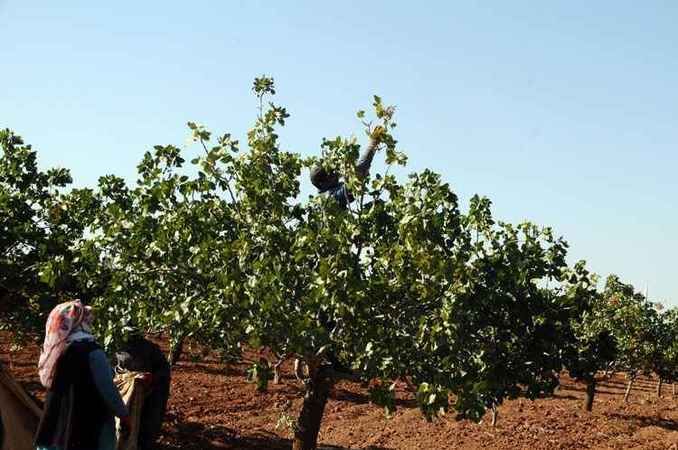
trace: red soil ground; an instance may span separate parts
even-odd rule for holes
[[[535,401],[520,399],[507,402],[499,408],[499,422],[494,429],[487,419],[479,424],[464,421],[458,422],[451,416],[432,423],[425,423],[405,385],[398,388],[398,412],[388,421],[379,407],[370,404],[364,389],[353,383],[341,383],[336,386],[328,404],[320,436],[322,449],[478,449],[485,448],[508,449],[678,449],[678,411],[671,386],[665,386],[662,399],[655,396],[656,381],[644,378],[637,382],[628,404],[623,403],[625,376],[617,374],[608,380],[600,380],[592,414],[581,410],[584,386],[564,377],[562,387],[554,397]],[[282,411],[288,406],[290,416],[296,416],[301,404],[302,386],[293,378],[288,367],[279,386],[271,384],[267,393],[257,393],[254,385],[246,382],[245,364],[223,365],[210,355],[203,357],[189,349],[174,371],[168,415],[158,449],[162,450],[265,449],[290,449],[289,431],[275,428]],[[35,346],[11,353],[7,335],[0,334],[0,360],[32,394],[39,398],[43,395],[35,369],[38,351]]]

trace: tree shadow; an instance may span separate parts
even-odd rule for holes
[[[338,401],[343,401],[355,404],[366,404],[370,403],[369,397],[366,394],[354,392],[339,388],[335,388],[331,394],[331,398]],[[396,398],[395,402],[396,406],[408,409],[416,408],[418,407],[415,399],[406,399]]]
[[[294,398],[298,398],[304,395],[305,391],[304,387],[297,383],[282,383],[276,384],[269,384],[269,392],[272,392],[294,397]]]
[[[596,386],[596,394],[624,395],[624,390],[615,391]],[[631,395],[635,392],[654,392],[654,389],[650,389],[641,387],[637,387],[634,385],[631,391]],[[571,386],[571,387],[564,388],[561,390],[565,390],[577,392],[586,392],[586,388],[584,386],[578,387]],[[614,389],[612,386],[610,389]]]
[[[643,416],[635,414],[613,413],[604,413],[604,415],[613,420],[620,420],[636,422],[642,427],[656,426],[670,431],[678,431],[678,422],[668,419],[664,419],[657,417],[647,416]]]
[[[624,395],[624,391],[615,391],[596,387],[596,394],[605,394],[617,396],[622,396]]]
[[[213,426],[206,428],[199,424],[179,424],[174,432],[166,433],[163,442],[156,444],[155,450],[241,450],[257,450],[261,449],[282,450],[290,450],[292,441],[273,435],[263,434],[241,435],[235,430],[227,427]]]
[[[347,402],[355,404],[365,404],[369,403],[369,399],[367,395],[360,393],[358,393],[339,388],[336,388],[331,392],[330,397],[334,400]]]
[[[248,434],[242,434],[231,428],[223,426],[205,426],[196,422],[180,422],[168,430],[163,430],[163,442],[156,444],[153,450],[260,450],[264,449],[271,450],[290,450],[293,442],[289,439],[283,438],[272,433],[263,432]],[[317,450],[352,450],[351,448],[320,443]],[[372,446],[367,450],[395,450],[389,448]]]
[[[581,398],[571,395],[567,395],[555,393],[556,394],[553,394],[552,398],[556,399],[571,400],[581,400]]]
[[[624,387],[627,385],[628,381],[607,380],[601,380],[603,381],[598,382],[598,384],[603,385],[615,386]]]
[[[223,376],[245,376],[245,370],[241,368],[228,365],[220,366],[214,364],[194,363],[185,363],[180,362],[173,368],[173,372],[188,373],[196,373]]]

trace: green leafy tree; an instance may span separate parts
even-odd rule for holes
[[[446,357],[441,362],[442,367],[449,366],[451,370],[450,389],[456,396],[455,408],[460,417],[479,420],[488,408],[492,410],[495,424],[497,408],[505,399],[521,396],[532,398],[551,393],[557,384],[554,374],[560,370],[559,344],[557,337],[556,311],[559,306],[557,297],[547,285],[557,282],[565,263],[566,243],[554,237],[551,230],[527,222],[516,226],[505,223],[496,224],[491,217],[489,200],[476,197],[471,200],[470,210],[464,221],[472,237],[470,254],[463,271],[459,271],[451,281],[438,337],[447,342]]]
[[[662,334],[662,355],[661,362],[656,372],[659,374],[660,380],[664,380],[669,381],[674,384],[678,379],[678,309],[672,307],[661,315],[663,333]],[[673,394],[675,395],[675,386]]]
[[[647,375],[653,372],[660,354],[660,340],[658,324],[658,315],[654,306],[641,294],[637,292],[631,284],[625,284],[615,275],[610,275],[607,280],[603,294],[606,302],[606,308],[605,315],[617,344],[618,351],[615,365],[616,369],[627,373],[629,381],[624,398],[627,402],[634,381],[639,373]]]
[[[528,223],[517,226],[493,223],[487,200],[475,198],[467,217],[460,214],[455,193],[432,171],[411,175],[404,185],[385,172],[367,180],[356,176],[355,166],[359,148],[355,139],[324,140],[324,164],[342,174],[356,201],[346,210],[329,198],[318,196],[305,204],[296,202],[301,163],[297,155],[279,150],[275,127],[284,124],[285,110],[270,104],[261,114],[249,137],[250,152],[239,162],[234,179],[242,219],[249,225],[240,229],[246,246],[240,247],[240,258],[247,280],[244,292],[250,303],[246,330],[253,346],[265,345],[280,354],[294,354],[305,362],[309,370],[303,407],[296,426],[295,448],[314,448],[330,386],[339,377],[390,379],[409,376],[419,387],[420,407],[429,419],[446,409],[450,391],[458,396],[455,406],[461,417],[480,418],[487,407],[497,406],[504,398],[522,395],[533,397],[552,391],[555,384],[553,373],[560,369],[554,319],[559,299],[545,286],[560,279],[567,245],[550,231]],[[387,166],[406,162],[391,135],[393,110],[376,97],[374,105],[377,124],[366,122],[368,135],[378,134],[385,149]],[[255,91],[261,100],[271,89],[268,83],[255,83]],[[387,403],[384,391],[377,396]],[[353,376],[342,370],[350,366]]]
[[[90,190],[67,190],[72,180],[69,171],[62,169],[39,170],[37,162],[37,153],[18,136],[9,130],[1,130],[0,138],[0,328],[11,329],[17,339],[28,336],[39,336],[42,332],[46,315],[57,302],[70,297],[81,296],[89,291],[89,287],[80,283],[82,269],[77,248],[89,223],[87,219],[96,208],[96,203]]]
[[[231,353],[238,348],[242,333],[239,327],[244,309],[238,282],[239,263],[235,254],[237,222],[234,218],[238,207],[235,199],[228,196],[229,186],[227,176],[219,171],[218,162],[232,162],[238,145],[228,136],[220,137],[215,146],[207,147],[208,132],[190,122],[193,139],[200,144],[202,154],[191,161],[194,170],[184,170],[185,160],[176,146],[156,146],[152,152],[147,152],[138,167],[139,177],[134,188],[129,188],[120,177],[103,176],[99,183],[100,212],[96,218],[90,257],[98,261],[101,274],[106,274],[105,289],[95,300],[105,315],[101,321],[106,345],[117,345],[130,325],[152,332],[167,332],[171,339],[171,357],[173,364],[178,359],[185,338],[190,336],[217,349]]]
[[[597,291],[597,277],[586,270],[584,261],[580,261],[571,269],[564,273],[562,302],[561,311],[564,317],[561,337],[563,344],[564,365],[574,379],[585,382],[587,389],[584,407],[588,412],[592,410],[596,386],[596,373],[612,364],[617,356],[617,346],[608,320],[606,304],[602,295]]]

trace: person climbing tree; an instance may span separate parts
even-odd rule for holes
[[[350,203],[354,202],[354,197],[342,177],[337,171],[329,170],[323,166],[323,160],[310,170],[310,178],[313,185],[317,188],[319,193],[327,195],[335,200],[340,207],[346,209]],[[370,142],[361,155],[356,166],[356,174],[359,180],[364,180],[369,175],[372,162],[376,153],[380,149],[381,139],[385,130],[382,126],[377,126],[370,132]],[[333,350],[328,350],[325,355],[326,360],[337,371],[347,373],[352,373],[351,369],[340,361]],[[325,312],[320,311],[318,318],[323,327],[329,331],[333,330],[336,325],[335,321],[329,320]],[[301,362],[297,360],[295,363],[295,372],[298,378],[304,370],[299,370]]]
[[[341,179],[342,177],[338,172],[326,169],[320,162],[310,171],[310,178],[313,185],[318,189],[319,193],[328,195],[336,200],[341,207],[346,208],[350,203],[354,201],[354,197],[346,185]],[[356,166],[356,174],[361,181],[366,178],[369,174],[372,162],[381,142],[381,137],[384,131],[383,127],[379,126],[371,132],[370,142],[361,155]]]

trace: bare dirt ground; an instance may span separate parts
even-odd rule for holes
[[[662,399],[655,396],[656,380],[642,378],[636,384],[627,405],[622,400],[626,380],[623,374],[617,374],[608,380],[600,379],[592,414],[581,410],[585,387],[564,376],[562,386],[554,397],[532,401],[520,399],[507,402],[499,408],[499,422],[494,429],[486,419],[480,424],[455,421],[452,415],[430,424],[423,419],[405,385],[398,388],[398,411],[391,420],[385,419],[382,409],[370,404],[364,389],[357,384],[342,382],[336,386],[328,404],[320,436],[321,445],[325,448],[342,450],[353,449],[393,450],[398,449],[586,449],[678,449],[678,410],[671,386],[664,386]],[[244,364],[223,365],[210,355],[206,357],[189,349],[174,371],[168,415],[158,450],[267,449],[290,449],[289,430],[275,427],[285,407],[294,418],[301,407],[302,386],[293,378],[288,366],[280,385],[270,385],[267,393],[257,393],[254,385],[246,381]],[[6,334],[0,334],[0,360],[32,394],[40,399],[43,395],[36,373],[38,347],[33,346],[12,353]]]

